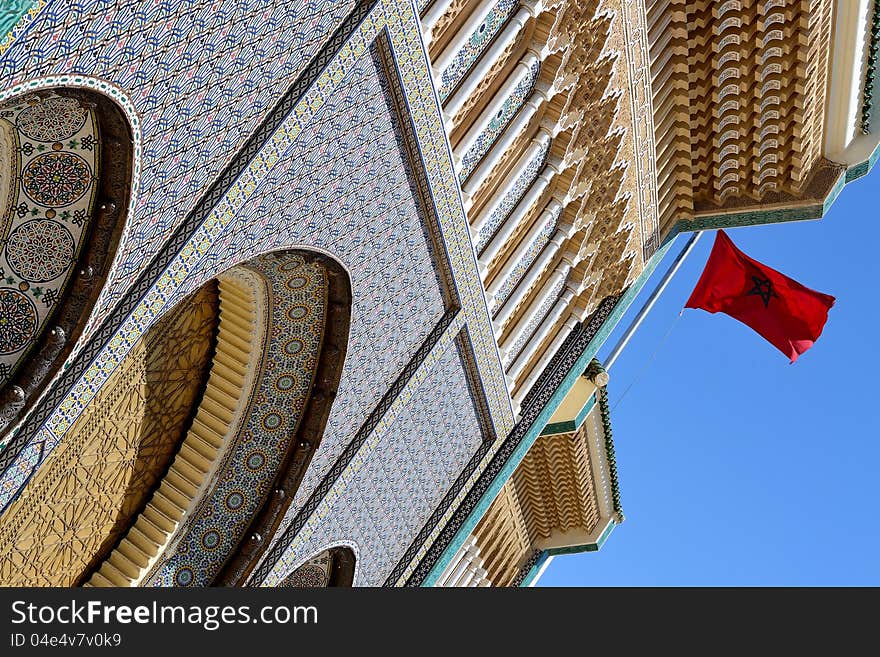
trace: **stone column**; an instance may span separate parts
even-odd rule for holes
[[[518,283],[511,294],[498,309],[493,318],[493,326],[497,333],[501,329],[558,252],[564,242],[571,237],[574,228],[569,224],[563,224],[558,227],[549,241],[542,250],[539,256]],[[512,258],[505,265],[505,267],[489,288],[490,300],[495,301],[495,294],[503,281],[502,274],[506,279],[507,270],[512,270],[516,264]],[[550,209],[543,214],[540,224],[542,225],[550,211]]]
[[[558,288],[560,281],[565,280],[574,265],[570,260],[563,259],[552,273],[543,287],[520,316],[506,337],[499,346],[502,353],[502,361],[509,363],[511,357],[517,355],[510,352],[527,329],[530,322],[540,308]],[[571,293],[571,289],[564,289],[563,296],[567,293]],[[507,366],[508,374],[511,370]]]
[[[485,19],[495,6],[497,0],[481,0],[468,16],[461,27],[453,35],[450,41],[432,64],[435,80],[440,80],[443,73],[473,33]],[[435,18],[432,26],[437,23]],[[437,0],[444,3],[444,0]]]
[[[545,317],[532,337],[523,348],[508,369],[508,376],[515,381],[522,372],[526,365],[533,356],[535,351],[547,336],[552,328],[566,310],[574,297],[578,294],[578,290],[567,285],[564,289],[562,294],[551,310]]]
[[[476,64],[460,83],[458,89],[447,100],[444,106],[444,113],[451,118],[455,117],[505,51],[514,40],[530,18],[538,14],[542,9],[539,2],[525,2],[520,7],[501,32],[494,40],[488,50],[482,54]],[[441,77],[445,68],[439,72]]]
[[[562,163],[559,159],[552,158],[545,166],[543,171],[534,182],[516,207],[500,226],[491,240],[480,255],[478,260],[486,268],[496,258],[532,207],[542,195],[556,174],[560,171]]]
[[[472,221],[472,235],[476,236],[516,183],[525,168],[534,156],[546,148],[551,139],[549,131],[541,130],[533,139],[523,154],[499,186],[495,193],[478,216]],[[466,209],[470,209],[472,202],[471,196],[464,194]]]
[[[541,105],[555,95],[556,91],[551,84],[542,84],[539,80],[533,93],[503,132],[498,138],[462,187],[463,191],[471,197],[502,158],[513,143],[526,127]],[[558,126],[542,126],[548,129],[553,138],[561,131]]]

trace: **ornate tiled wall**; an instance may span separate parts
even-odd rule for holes
[[[181,297],[220,270],[267,249],[311,246],[331,253],[350,269],[353,285],[352,334],[340,394],[366,399],[361,406],[342,404],[334,413],[335,431],[308,482],[320,481],[302,502],[285,535],[285,549],[322,526],[346,482],[343,473],[372,463],[377,443],[421,394],[434,401],[449,390],[442,413],[464,417],[460,431],[427,461],[448,488],[478,441],[489,457],[512,426],[513,418],[452,165],[452,159],[411,5],[389,0],[355,10],[316,62],[305,67],[303,51],[286,59],[311,75],[293,85],[278,110],[268,114],[268,129],[230,160],[225,139],[230,131],[213,117],[201,127],[221,136],[188,150],[176,136],[172,115],[148,139],[147,123],[159,118],[127,107],[137,127],[142,126],[141,193],[136,194],[134,222],[125,256],[126,280],[114,279],[112,297],[119,305],[108,314],[101,308],[107,323],[86,342],[47,395],[51,402],[34,411],[8,449],[16,458],[0,478],[0,504],[6,504],[55,446],[145,329]],[[186,222],[133,285],[131,273],[141,268],[131,252],[136,241],[140,258],[184,216]],[[460,355],[453,383],[424,387],[450,350]],[[111,29],[88,37],[106,39],[93,45],[93,54],[68,52],[71,57],[93,57],[92,71],[110,70],[104,45],[112,35]],[[428,429],[446,421],[433,415],[425,430],[409,432],[409,451],[428,450],[439,441]],[[445,491],[435,487],[406,525],[413,533],[435,508]],[[210,194],[199,200],[205,186],[192,179],[221,160],[230,163]],[[151,82],[132,79],[130,86],[109,89],[118,98],[132,97],[136,109]],[[219,78],[215,88],[198,92],[238,98],[243,80]],[[377,37],[389,44],[385,58],[393,71],[384,84],[373,56]],[[174,212],[165,213],[153,176],[163,179],[163,190],[180,201]],[[162,166],[195,170],[182,188]],[[391,553],[366,580],[380,582],[395,562]],[[5,52],[18,54],[13,75],[32,65],[21,57],[17,40]],[[398,121],[388,107],[388,86],[393,92],[404,119]],[[402,478],[397,493],[404,500],[418,480]],[[436,270],[448,271],[452,280],[444,294]],[[58,10],[45,21],[68,23],[63,11]],[[343,507],[338,522],[357,522]],[[400,536],[400,550],[406,549],[413,535]],[[324,16],[309,23],[310,31],[324,25]],[[271,568],[280,554],[270,553],[265,562]],[[151,221],[141,220],[150,198]],[[416,196],[428,200],[427,208],[417,208]],[[210,13],[194,22],[213,25]],[[223,68],[219,58],[215,49],[211,65]],[[86,21],[80,8],[71,22]],[[342,140],[341,134],[358,134],[358,140]],[[201,153],[212,145],[221,155]],[[345,447],[336,459],[330,447]],[[161,67],[148,69],[158,79]],[[41,54],[32,66],[48,61]]]
[[[516,357],[526,344],[528,343],[529,339],[547,315],[550,310],[558,299],[567,281],[562,277],[548,292],[545,299],[530,318],[524,329],[517,340],[511,345],[505,362],[505,366],[512,364]]]
[[[543,225],[527,248],[520,259],[504,280],[495,295],[491,309],[494,310],[501,307],[513,291],[553,236],[561,209],[557,206],[556,210],[547,216]]]
[[[279,586],[289,588],[316,588],[327,587],[330,579],[330,571],[332,563],[332,558],[329,551],[326,550],[313,557],[293,571]]]
[[[237,0],[198,0],[186,3],[144,2],[99,2],[77,3],[53,0],[39,4],[39,13],[25,17],[26,29],[0,53],[0,76],[5,95],[32,88],[42,77],[74,73],[99,79],[124,91],[137,117],[142,145],[139,172],[130,218],[107,294],[98,301],[92,321],[85,331],[86,338],[119,298],[208,187],[353,6],[353,1],[316,2],[307,0],[274,0],[267,2],[241,2]]]
[[[318,247],[336,257],[350,273],[352,281],[351,331],[345,367],[324,437],[290,510],[295,513],[338,456],[382,396],[444,314],[443,283],[432,263],[441,256],[431,244],[431,230],[420,212],[393,103],[375,48],[363,53],[279,158],[235,217],[235,223],[217,237],[208,254],[175,296],[180,296],[211,272],[229,267],[234,261],[291,244]]]
[[[455,87],[466,75],[515,11],[519,4],[518,0],[499,0],[473,32],[463,46],[442,73],[440,86],[438,90],[441,100],[445,101]]]
[[[403,410],[392,422],[376,432],[361,455],[362,462],[353,462],[340,479],[344,484],[325,513],[325,520],[312,531],[302,531],[274,567],[263,584],[271,586],[283,581],[301,560],[329,541],[340,538],[355,542],[360,548],[359,574],[356,585],[379,586],[403,553],[408,545],[482,441],[481,423],[469,393],[469,385],[458,343],[453,343],[442,352]]]
[[[277,258],[272,255],[259,256],[245,266],[264,280],[268,291],[267,327],[264,356],[260,365],[259,382],[250,403],[248,416],[241,432],[229,447],[224,461],[197,507],[188,512],[185,526],[173,547],[165,552],[154,566],[147,583],[159,586],[205,586],[210,584],[237,545],[263,501],[289,448],[289,442],[301,417],[309,395],[323,337],[326,313],[327,277],[324,267],[319,262],[307,263],[296,253]]]

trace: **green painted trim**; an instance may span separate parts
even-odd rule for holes
[[[541,436],[562,434],[563,433],[573,433],[576,429],[575,421],[564,421],[566,422],[551,423],[547,424],[545,428],[541,432]]]
[[[544,552],[553,556],[591,552],[598,552],[604,545],[613,530],[618,525],[612,520],[594,543],[587,544],[579,546],[571,546],[559,548],[550,548]]]
[[[866,161],[849,168],[846,173],[846,182],[848,183],[862,177],[868,173],[870,169],[869,161]]]
[[[597,549],[601,549],[604,545],[618,523],[612,521],[606,528],[603,532],[599,537],[596,542]]]
[[[849,183],[868,174],[880,157],[880,144],[877,145],[868,160],[852,166],[846,171],[846,182]]]
[[[595,404],[595,393],[588,398],[584,406],[573,421],[569,421],[547,424],[539,435],[553,435],[563,433],[572,433],[580,427]]]
[[[826,196],[822,205],[820,218],[828,212],[846,185],[846,172],[842,172]]]
[[[533,444],[575,382],[604,343],[670,249],[676,236],[673,232],[649,260],[645,268],[638,278],[625,292],[601,328],[572,367],[508,461],[495,478],[423,581],[421,586],[432,587],[465,541]]]
[[[868,174],[880,158],[880,144],[877,145],[867,160],[849,167],[838,178],[820,203],[796,207],[769,209],[765,210],[757,209],[745,212],[702,216],[689,220],[679,220],[672,229],[671,236],[683,232],[693,232],[701,230],[713,230],[738,227],[820,219],[825,216],[847,184]]]
[[[550,554],[546,551],[542,551],[542,552],[535,564],[532,567],[519,585],[519,587],[524,588],[529,587],[545,563],[549,558]]]
[[[810,220],[821,218],[823,210],[822,204],[818,204],[789,208],[780,208],[769,210],[757,210],[735,213],[711,215],[696,217],[692,220],[679,220],[674,227],[674,232],[693,232],[701,230],[709,230],[787,222]]]
[[[562,548],[551,548],[545,552],[555,557],[565,554],[582,554],[585,552],[598,552],[608,539],[617,524],[611,521],[596,541],[595,543],[588,543],[585,545],[572,545]]]
[[[0,41],[4,45],[8,45],[9,38],[12,32],[14,27],[18,24],[22,17],[30,11],[38,4],[38,0],[0,0],[0,34],[3,38]]]
[[[548,553],[554,556],[585,553],[590,552],[595,552],[599,551],[599,546],[595,543],[578,546],[571,546],[559,548],[552,548],[548,550]]]
[[[551,556],[555,556],[591,552],[597,552],[602,548],[616,526],[618,526],[612,520],[594,543],[582,546],[574,546],[563,548],[553,548],[542,551],[541,555],[536,563],[528,572],[519,586],[524,587],[530,586],[545,563]]]
[[[622,522],[623,516],[621,502],[620,491],[615,452],[610,416],[610,409],[607,390],[604,386],[598,392],[600,411],[603,428],[607,464],[611,488],[611,493],[614,511],[618,514],[618,522]]]

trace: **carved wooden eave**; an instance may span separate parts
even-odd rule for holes
[[[613,526],[622,521],[607,406],[607,395],[585,376],[579,378],[541,436],[534,444],[478,523],[468,543],[440,580],[440,585],[457,585],[482,586],[518,586],[534,564],[534,555],[597,550]],[[453,573],[465,571],[464,562],[477,577],[463,578]]]
[[[690,221],[702,214],[721,214],[734,207],[755,209],[784,201],[796,203],[814,193],[810,189],[822,169],[822,147],[830,64],[833,0],[804,0],[786,1],[728,0],[724,2],[669,0],[648,0],[647,5],[651,51],[651,67],[657,151],[659,162],[660,211],[664,234],[678,221]]]

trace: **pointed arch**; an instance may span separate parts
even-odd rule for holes
[[[357,560],[354,550],[347,545],[336,545],[320,551],[295,568],[279,585],[280,588],[312,588],[335,587],[352,587],[354,582]]]
[[[189,423],[192,408],[199,403],[214,349],[218,299],[216,285],[207,285],[163,316],[134,346],[43,465],[0,518],[0,586],[69,586],[77,583],[116,546],[166,470]],[[148,532],[149,539],[158,543],[167,521],[160,517]]]
[[[313,257],[321,260],[327,275],[327,298],[325,331],[312,389],[300,423],[291,441],[291,448],[272,483],[271,495],[266,498],[255,516],[237,549],[227,562],[213,583],[226,586],[243,586],[266,550],[292,502],[322,438],[341,379],[350,332],[352,297],[351,279],[348,273],[336,259],[326,254],[313,252]],[[276,252],[274,257],[282,257],[283,252]]]
[[[74,426],[0,520],[0,583],[7,585],[69,585],[77,583],[96,586],[237,584],[253,567],[265,544],[250,537],[270,538],[287,509],[320,442],[340,378],[348,340],[351,306],[351,282],[341,265],[324,254],[295,250],[260,255],[219,275],[166,311],[135,345]]]

